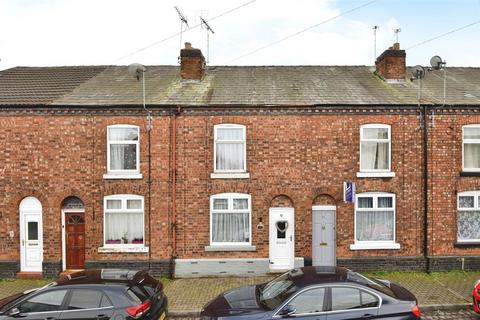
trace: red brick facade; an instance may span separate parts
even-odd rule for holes
[[[9,276],[20,270],[19,205],[24,197],[33,196],[42,204],[43,230],[43,270],[45,275],[53,275],[62,270],[62,204],[67,197],[74,196],[82,200],[85,210],[86,238],[85,267],[105,266],[147,268],[163,274],[186,268],[190,272],[203,262],[213,261],[219,265],[233,263],[233,271],[241,262],[252,263],[270,263],[269,208],[280,207],[294,208],[294,256],[303,264],[312,264],[313,207],[319,206],[335,207],[335,257],[338,264],[361,269],[443,269],[479,267],[480,243],[458,243],[457,193],[480,190],[479,174],[462,172],[462,129],[464,125],[480,123],[477,107],[428,106],[426,128],[422,124],[425,109],[414,104],[390,105],[232,106],[195,106],[179,105],[149,106],[153,113],[153,127],[149,132],[145,114],[136,107],[111,108],[68,106],[56,109],[24,107],[14,112],[13,107],[0,110],[0,194],[0,266],[6,266],[0,275]],[[343,200],[343,184],[346,180],[355,182],[357,193],[387,193],[395,195],[394,248],[355,248],[355,205]],[[124,194],[144,196],[144,251],[104,250],[104,196]],[[211,196],[224,193],[249,194],[251,201],[251,245],[241,249],[211,248]],[[140,177],[133,179],[107,177],[107,127],[116,124],[132,125],[140,127]],[[232,124],[245,126],[246,171],[238,175],[214,175],[215,125]],[[379,176],[360,174],[360,127],[369,124],[389,125],[391,148],[391,171]],[[377,73],[386,79],[405,80],[405,52],[397,48],[386,51],[377,61]],[[203,55],[183,49],[181,75],[183,80],[203,80]],[[428,159],[428,220],[425,221],[424,154],[426,146]],[[424,251],[425,222],[427,222],[427,252]],[[424,145],[425,129],[428,129],[427,146]]]

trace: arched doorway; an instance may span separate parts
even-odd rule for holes
[[[22,272],[42,272],[43,254],[43,236],[42,213],[42,206],[39,200],[34,197],[30,196],[22,200],[19,206],[19,211],[20,215],[19,219],[20,223],[20,263]]]
[[[270,203],[269,214],[269,266],[270,272],[282,272],[293,268],[294,266],[295,257],[294,222],[295,222],[293,201],[287,195],[279,195],[274,197]]]
[[[84,269],[85,263],[85,210],[82,200],[74,196],[70,196],[63,201],[62,208],[62,266],[63,270],[67,270]]]

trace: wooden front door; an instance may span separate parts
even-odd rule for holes
[[[85,255],[85,224],[84,213],[65,213],[66,230],[65,234],[66,240],[66,269],[84,269]]]

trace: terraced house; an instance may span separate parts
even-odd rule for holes
[[[418,80],[410,80],[411,69],[406,67],[406,53],[396,44],[379,56],[374,66],[207,66],[200,50],[188,46],[181,50],[180,66],[130,66],[121,66],[21,67],[0,71],[0,276],[26,276],[55,275],[64,270],[98,267],[126,267],[150,269],[155,273],[187,277],[208,275],[257,274],[279,271],[302,265],[342,265],[358,270],[393,269],[414,270],[479,269],[480,261],[480,68],[451,67],[446,74],[445,101],[443,71],[426,72],[420,91]],[[354,201],[344,201],[344,189],[355,188]]]

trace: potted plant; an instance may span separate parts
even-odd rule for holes
[[[121,240],[119,239],[108,239],[107,241],[106,239],[106,244],[120,244],[121,242]]]
[[[143,244],[143,238],[135,238],[132,240],[132,244]]]
[[[127,244],[128,242],[128,236],[127,238],[128,232],[125,232],[122,237],[122,243]]]

